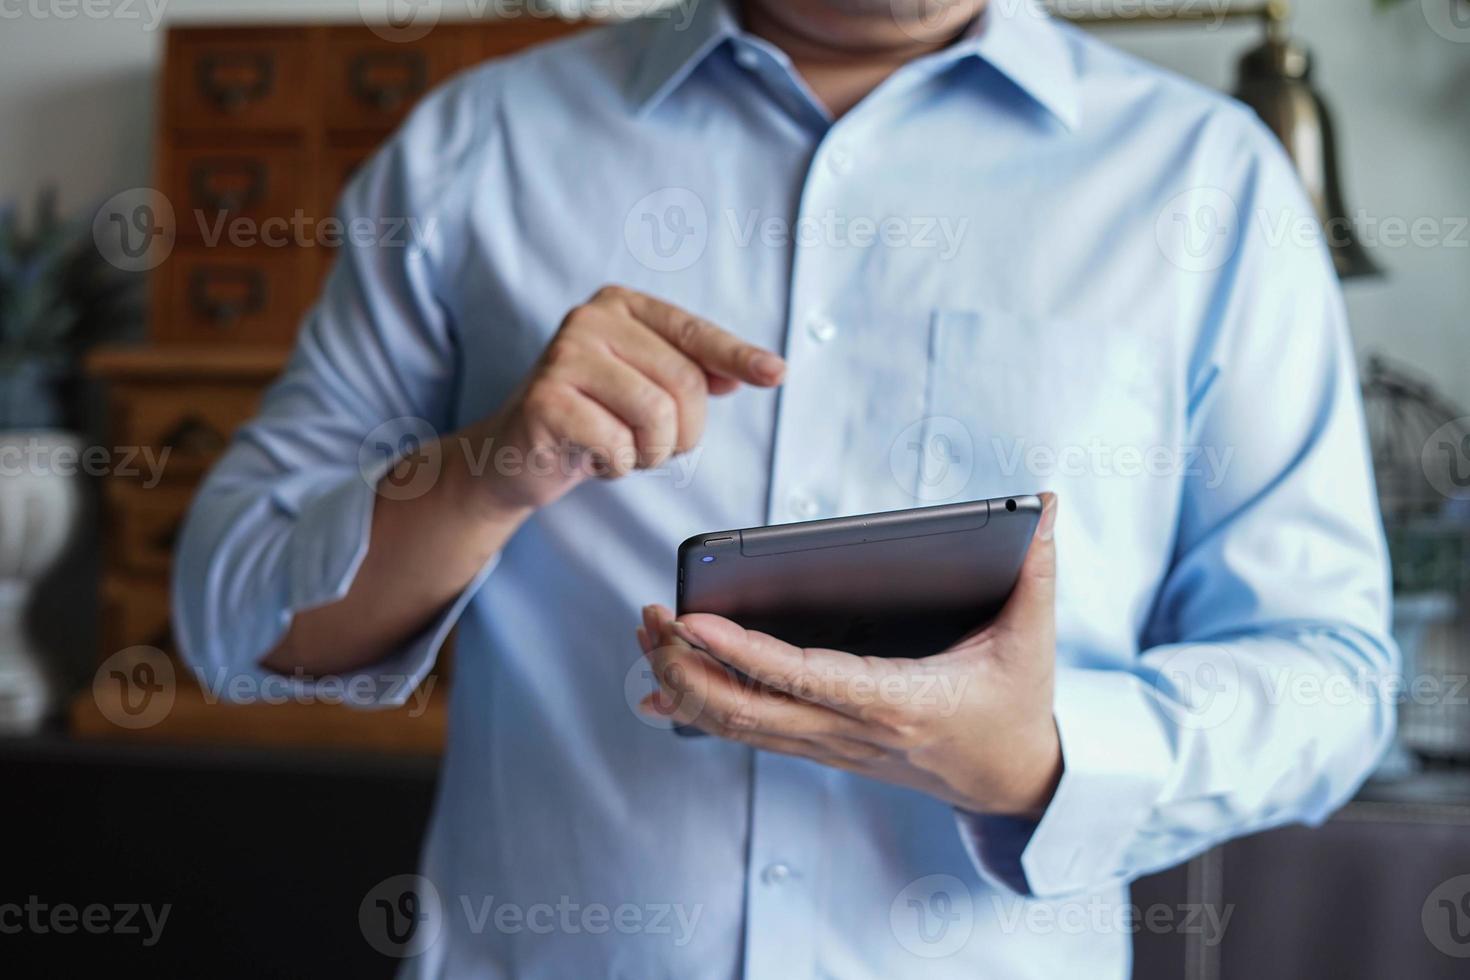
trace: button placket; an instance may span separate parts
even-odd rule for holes
[[[835,175],[841,177],[849,175],[852,171],[855,163],[854,153],[846,143],[836,143],[827,152],[826,158],[828,169]]]
[[[768,885],[778,886],[783,884],[796,875],[794,871],[788,864],[783,862],[777,862],[767,866],[762,872],[762,881]]]
[[[831,341],[837,336],[838,330],[837,324],[830,318],[820,313],[813,313],[807,320],[807,333],[816,343],[825,345]]]
[[[840,349],[842,311],[828,306],[851,275],[852,254],[830,241],[795,245],[790,277],[785,354],[791,367],[778,401],[768,513],[770,523],[812,520],[828,514],[839,500],[848,444],[845,417],[866,401]],[[816,899],[824,884],[817,873],[826,841],[809,815],[823,811],[828,791],[823,779],[815,779],[809,762],[757,752],[754,769],[749,852],[745,954],[745,977],[777,976],[805,980],[818,975],[815,941]],[[827,148],[818,147],[810,164],[795,221],[842,207],[855,198],[835,176]],[[838,154],[838,169],[850,167],[854,158],[847,152]],[[790,861],[793,854],[818,864],[798,867]],[[840,404],[834,404],[833,392],[847,392]]]

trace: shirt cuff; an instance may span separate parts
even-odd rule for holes
[[[290,486],[277,495],[276,504],[296,514],[286,546],[287,603],[279,626],[283,636],[295,614],[343,599],[351,588],[369,547],[377,481],[388,464],[384,464],[375,472],[353,472],[328,489],[301,503]],[[389,708],[405,704],[426,678],[450,630],[498,562],[498,554],[486,564],[437,618],[391,656],[363,668],[324,676],[281,675],[255,661],[231,672],[224,689],[213,692],[227,701],[242,702],[267,698],[340,704],[358,708]]]
[[[1030,889],[1022,867],[1021,856],[1039,824],[1035,819],[977,814],[957,809],[955,813],[962,842],[982,879],[992,887],[1023,897],[1030,897]]]
[[[1054,711],[1065,767],[1053,798],[1039,821],[956,812],[961,836],[980,875],[990,884],[1022,896],[1051,899],[1094,890],[1131,877],[1126,851],[1146,822],[1172,767],[1172,754],[1165,727],[1145,685],[1131,672],[1064,668],[1058,672]]]

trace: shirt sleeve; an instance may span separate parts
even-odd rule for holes
[[[320,301],[306,318],[287,369],[265,394],[258,416],[241,429],[194,499],[177,551],[171,592],[175,635],[182,655],[209,689],[233,701],[250,697],[271,674],[258,663],[281,639],[296,613],[345,597],[366,552],[379,479],[396,460],[433,440],[449,423],[457,364],[454,325],[436,290],[437,272],[458,231],[443,216],[455,212],[457,161],[472,150],[476,136],[450,93],[442,93],[417,110],[405,127],[353,180],[339,205],[335,225],[320,230],[341,233],[342,243]],[[349,703],[365,706],[401,704],[428,671],[446,633],[491,569],[487,566],[433,624],[390,659],[354,674],[330,679]],[[321,243],[297,244],[302,261],[314,260]],[[289,684],[301,690],[323,682],[291,677]]]
[[[1314,214],[1280,148],[1263,134],[1236,197],[1240,212],[1240,243],[1210,290],[1215,297],[1191,375],[1189,431],[1194,444],[1231,460],[1218,486],[1205,476],[1183,480],[1175,550],[1139,646],[1144,652],[1126,670],[1060,666],[1054,703],[1065,768],[1052,802],[1037,823],[959,814],[960,832],[983,877],[998,887],[1047,899],[1094,890],[1183,862],[1223,840],[1290,822],[1319,823],[1348,800],[1375,765],[1395,729],[1391,679],[1398,675],[1398,652],[1388,633],[1389,582],[1355,365],[1339,288],[1324,247],[1296,236],[1272,237],[1268,229]]]

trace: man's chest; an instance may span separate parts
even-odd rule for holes
[[[1107,576],[1103,555],[1126,539],[1154,566],[1168,546],[1163,532],[1179,483],[1197,463],[1185,426],[1187,341],[1179,300],[1181,282],[1158,248],[1148,211],[1091,176],[1074,157],[1027,159],[1031,149],[974,139],[968,153],[916,139],[834,131],[813,142],[770,128],[758,135],[720,130],[687,140],[632,139],[602,146],[593,134],[586,149],[601,165],[595,178],[555,172],[503,188],[491,182],[476,200],[470,254],[453,294],[465,358],[461,411],[469,419],[490,410],[514,388],[571,308],[605,282],[628,286],[676,303],[788,358],[788,379],[777,397],[738,397],[714,408],[692,489],[725,503],[699,519],[718,527],[739,486],[738,521],[783,522],[1053,489],[1062,493],[1078,544],[1074,567]]]

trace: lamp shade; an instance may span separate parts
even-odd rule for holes
[[[1264,42],[1241,58],[1236,97],[1253,108],[1283,144],[1292,159],[1310,197],[1326,235],[1338,276],[1343,279],[1379,275],[1380,271],[1360,241],[1344,203],[1333,124],[1327,105],[1311,84],[1311,58],[1308,51],[1284,35],[1276,24]]]

